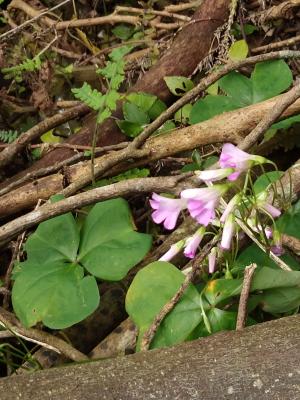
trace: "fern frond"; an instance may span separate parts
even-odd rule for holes
[[[25,61],[18,65],[12,66],[13,67],[2,68],[2,70],[1,70],[3,74],[7,74],[8,78],[21,74],[23,72],[32,72],[36,70],[39,70],[41,66],[41,60],[39,56],[36,56],[32,59],[25,59]]]
[[[0,141],[4,142],[9,144],[16,140],[19,135],[19,132],[14,130],[0,130]]]
[[[105,96],[95,89],[94,88],[93,90],[89,84],[85,82],[81,88],[76,88],[72,89],[72,92],[76,98],[80,100],[96,111],[103,107]]]

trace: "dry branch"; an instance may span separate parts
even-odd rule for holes
[[[279,99],[284,97],[285,94],[270,100],[241,109],[222,114],[204,122],[197,124],[159,136],[148,139],[145,144],[144,149],[150,152],[149,156],[145,157],[134,164],[134,166],[146,165],[150,162],[205,145],[210,144],[227,142],[238,143],[272,110]],[[34,207],[39,198],[47,199],[54,194],[60,192],[64,189],[65,182],[72,183],[77,181],[84,175],[90,175],[90,166],[89,162],[84,162],[67,168],[66,167],[64,172],[42,178],[15,190],[10,193],[0,197],[0,216],[10,215],[24,209]],[[282,117],[286,117],[296,114],[300,112],[300,100],[298,100],[283,113]],[[100,169],[102,165],[107,165],[107,160],[115,156],[114,153],[100,157],[95,160],[95,167]],[[125,163],[109,171],[112,175],[133,167],[132,163]]]
[[[247,150],[251,148],[262,136],[272,125],[278,118],[280,118],[284,111],[297,100],[300,96],[300,84],[296,84],[292,89],[285,94],[281,96],[279,100],[275,104],[273,108],[270,111],[247,136],[242,142],[238,147],[243,150]]]
[[[107,16],[83,19],[77,20],[64,21],[58,22],[48,17],[42,17],[41,20],[43,23],[49,27],[53,27],[57,31],[76,27],[91,26],[107,24],[124,23],[131,24],[137,26],[140,22],[139,17],[131,16],[121,16],[113,14]],[[43,11],[37,10],[31,6],[26,2],[22,0],[13,0],[9,5],[8,9],[17,9],[21,10],[25,13],[31,18],[38,19]]]
[[[296,8],[300,7],[300,0],[286,0],[288,1],[284,1],[279,4],[269,8],[261,12],[251,15],[250,18],[254,18],[264,22],[283,18],[285,19],[289,19],[293,17],[293,10]]]
[[[187,274],[184,280],[177,291],[172,297],[162,308],[153,320],[149,328],[145,332],[142,338],[141,343],[141,351],[145,351],[148,350],[155,335],[160,325],[163,321],[166,316],[172,311],[181,298],[183,294],[190,285],[194,280],[199,272],[202,263],[208,255],[212,248],[216,243],[218,239],[217,235],[214,240],[207,244],[202,250],[195,258],[192,263],[192,268]]]
[[[54,128],[72,119],[76,118],[85,114],[90,110],[88,106],[82,104],[82,105],[74,107],[63,112],[55,115],[44,120],[36,125],[32,128],[22,134],[11,144],[4,149],[0,154],[0,168],[10,163],[10,162],[25,146],[33,141],[49,130]]]
[[[244,329],[247,317],[247,305],[251,286],[252,278],[254,273],[257,266],[256,264],[251,264],[245,268],[244,275],[243,285],[241,293],[240,298],[237,317],[236,330],[239,330]]]
[[[164,76],[190,76],[193,72],[201,60],[206,57],[211,48],[211,44],[214,38],[216,30],[226,22],[229,11],[230,0],[217,0],[213,2],[210,0],[204,0],[193,16],[192,21],[199,21],[195,24],[189,22],[175,37],[170,46],[157,63],[148,70],[130,89],[131,92],[146,92],[155,95],[165,102],[169,102],[173,97],[164,81]],[[121,133],[113,119],[109,119],[99,126],[99,137],[98,146],[104,146],[114,144],[128,139]],[[91,113],[89,118],[84,122],[84,127],[89,128],[89,132],[79,132],[72,136],[67,141],[72,144],[90,145],[95,126],[95,114]],[[70,157],[73,153],[69,150],[65,149],[57,149],[45,156],[31,168],[38,169]],[[117,118],[122,118],[122,106],[120,104],[113,116]]]
[[[252,54],[253,53],[257,53],[268,52],[272,51],[285,47],[290,47],[296,45],[299,41],[300,43],[300,35],[298,35],[296,36],[291,38],[276,42],[272,42],[266,45],[258,47],[251,49]]]
[[[30,328],[24,328],[14,315],[10,313],[4,309],[0,307],[0,325],[8,329],[17,336],[21,337],[23,339],[36,343],[45,347],[53,350],[58,353],[66,356],[70,359],[74,361],[79,361],[88,360],[88,357],[79,351],[74,348],[69,344],[63,340],[52,335],[46,332],[40,331],[36,329]]]
[[[262,400],[296,400],[299,396],[299,374],[296,369],[300,362],[300,315],[280,319],[250,327],[238,332],[234,331],[220,333],[210,337],[188,342],[172,348],[156,350],[108,360],[104,360],[41,371],[32,374],[18,375],[0,380],[1,400],[53,400],[100,400],[121,399],[125,400],[156,399],[212,400],[219,399],[239,400],[243,399]]]
[[[169,191],[176,191],[176,187],[178,183],[191,174],[184,174],[176,176],[168,177],[146,178],[131,179],[114,184],[90,190],[51,204],[46,204],[33,211],[10,222],[0,227],[0,243],[4,241],[7,242],[20,233],[32,227],[41,222],[61,214],[101,201],[120,196],[126,196],[132,193],[146,193],[160,190],[162,188]]]

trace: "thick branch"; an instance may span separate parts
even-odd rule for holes
[[[183,174],[178,176],[170,177],[145,178],[133,179],[102,187],[93,189],[76,195],[52,204],[46,204],[33,211],[10,222],[0,227],[0,243],[4,241],[6,242],[25,230],[30,228],[41,222],[51,218],[55,216],[60,215],[73,210],[79,208],[102,201],[119,196],[122,197],[134,193],[144,193],[158,191],[162,188],[168,191],[174,191],[178,182],[186,177],[188,174]]]
[[[190,342],[171,348],[138,353],[134,355],[41,371],[32,374],[18,375],[0,380],[1,400],[8,400],[49,400],[96,400],[100,399],[105,400],[122,399],[127,400],[154,399],[159,400],[163,399],[206,400],[224,399],[237,400],[245,399],[260,400],[289,400],[298,398],[299,390],[299,374],[296,369],[300,362],[300,315],[256,325],[237,332],[225,332]]]
[[[133,165],[135,166],[146,165],[150,162],[202,146],[208,144],[227,142],[238,143],[272,110],[279,99],[286,95],[282,95],[273,99],[241,109],[222,114],[204,122],[165,134],[148,139],[144,147],[145,150],[150,152],[149,156],[144,157]],[[15,190],[10,193],[0,197],[0,216],[9,215],[24,209],[35,206],[39,198],[48,199],[50,196],[63,190],[65,182],[72,183],[80,180],[85,175],[90,176],[90,166],[89,162],[85,162],[66,168],[64,174],[61,173],[42,178]],[[106,162],[116,156],[115,153],[100,157],[95,160],[95,168],[99,171],[109,164]],[[300,100],[296,100],[281,116],[286,117],[296,114],[300,112]],[[128,162],[110,170],[109,174],[114,175],[132,167],[132,163]],[[13,197],[14,201],[10,201]]]
[[[63,340],[52,335],[46,332],[40,331],[36,329],[30,328],[24,328],[20,323],[15,317],[15,316],[7,311],[0,307],[0,325],[8,329],[17,336],[29,341],[33,342],[53,350],[68,357],[70,359],[74,361],[79,361],[88,360],[88,357],[79,351],[74,348],[69,344]]]
[[[3,150],[0,154],[0,168],[10,163],[10,162],[25,146],[41,136],[41,135],[49,130],[54,128],[70,120],[78,117],[85,114],[90,110],[88,106],[84,105],[80,105],[48,118],[39,123],[32,128],[20,135],[19,138]]]

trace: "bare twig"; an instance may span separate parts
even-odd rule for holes
[[[191,270],[187,274],[183,282],[178,290],[168,303],[164,305],[158,314],[154,319],[150,326],[144,334],[141,343],[141,351],[145,351],[148,350],[155,335],[160,325],[163,320],[173,309],[178,302],[185,291],[194,280],[196,276],[199,271],[201,264],[207,256],[212,248],[215,244],[219,237],[215,237],[212,241],[205,246],[200,254],[193,260],[193,264]]]
[[[282,244],[283,246],[288,248],[289,249],[295,254],[299,256],[300,254],[300,239],[297,238],[293,236],[285,234],[282,234],[281,236]]]
[[[296,45],[299,41],[300,43],[300,35],[298,35],[292,38],[276,42],[273,42],[269,44],[251,49],[251,50],[253,53],[257,53],[268,52],[276,50],[284,47],[288,47]]]
[[[253,275],[257,267],[258,266],[254,263],[250,265],[245,267],[243,285],[240,297],[236,327],[236,330],[242,330],[245,326],[247,315],[247,306],[250,289]]]
[[[119,196],[125,196],[134,193],[145,193],[159,190],[163,187],[166,190],[176,192],[176,187],[179,182],[192,174],[188,173],[170,177],[142,178],[134,179],[123,181],[110,185],[93,189],[54,203],[41,206],[40,208],[22,216],[0,227],[0,242],[7,242],[20,233],[34,226],[39,223],[55,216],[60,215],[78,208]]]
[[[242,220],[236,219],[237,224],[241,227],[241,228],[257,246],[265,253],[269,256],[271,260],[272,260],[277,264],[280,269],[287,271],[292,271],[292,270],[287,264],[271,251],[268,251],[263,244],[260,243],[260,242],[246,225]]]
[[[288,92],[281,97],[270,111],[259,123],[246,137],[238,146],[240,149],[245,150],[250,149],[272,125],[282,114],[284,111],[300,97],[300,84],[298,83]]]
[[[24,339],[55,351],[56,352],[64,355],[70,359],[78,362],[90,359],[86,355],[82,353],[61,339],[54,336],[46,332],[40,331],[36,329],[30,328],[24,328],[17,320],[14,315],[10,313],[4,309],[0,307],[0,324],[5,328],[9,330],[19,337]]]
[[[300,7],[300,0],[286,0],[288,1],[284,1],[279,4],[269,8],[261,12],[252,14],[248,17],[251,19],[258,19],[263,22],[274,20],[278,19],[285,18],[287,19],[292,18],[292,12],[294,8],[296,8]]]
[[[213,72],[209,75],[201,80],[199,84],[174,103],[154,121],[145,128],[145,129],[133,142],[136,147],[142,146],[147,138],[165,122],[177,111],[186,104],[193,100],[211,85],[230,72],[246,66],[250,66],[260,62],[265,61],[283,58],[300,58],[300,51],[285,50],[283,51],[274,52],[251,57],[244,60],[234,62],[230,62],[226,64],[221,68]]]
[[[64,0],[64,1],[45,11],[40,12],[39,14],[30,19],[31,20],[26,21],[20,25],[16,26],[15,28],[4,33],[5,34],[0,35],[0,42],[10,37],[18,32],[27,26],[30,25],[37,20],[43,16],[44,16],[49,13],[52,12],[66,4],[70,2],[72,0]]]
[[[252,65],[258,62],[280,58],[300,57],[300,52],[296,51],[280,51],[278,52],[270,53],[252,57],[241,61],[228,63],[221,69],[211,74],[206,78],[205,78],[193,89],[177,101],[171,106],[154,121],[146,127],[144,131],[138,136],[134,140],[126,149],[121,151],[118,155],[114,155],[114,159],[106,160],[106,163],[98,168],[94,167],[94,176],[97,177],[111,167],[132,157],[137,149],[142,146],[150,135],[155,131],[177,111],[183,106],[195,98],[204,90],[229,72],[242,67]],[[83,176],[82,179],[77,181],[64,190],[64,195],[67,196],[74,193],[89,183],[91,179],[91,175],[90,171],[87,175]]]
[[[31,180],[35,180],[36,179],[56,172],[66,166],[79,162],[79,161],[90,157],[85,155],[84,153],[78,153],[73,156],[67,159],[57,163],[48,167],[42,168],[36,171],[29,172],[25,175],[18,179],[13,181],[1,189],[0,190],[0,196],[10,192],[13,189]],[[126,147],[128,143],[120,143],[115,145],[100,147],[95,148],[95,152],[97,155],[101,153],[119,149]],[[78,148],[75,144],[74,148]],[[73,148],[72,145],[70,145],[70,148]],[[81,146],[86,147],[91,148],[88,146]],[[59,146],[53,146],[56,147],[61,147]]]
[[[181,21],[188,22],[192,19],[191,18],[187,16],[175,13],[173,13],[163,10],[165,11],[160,11],[152,9],[147,9],[132,7],[120,6],[116,6],[115,11],[117,13],[119,13],[124,12],[137,14],[142,15],[153,15],[162,16],[174,19],[177,19]]]
[[[93,18],[81,19],[77,19],[65,21],[58,22],[50,18],[46,17],[42,17],[42,22],[49,27],[53,27],[56,31],[72,28],[86,26],[91,26],[107,24],[126,23],[134,25],[138,25],[140,21],[139,17],[131,16],[121,16],[113,14],[105,16]],[[22,0],[14,0],[9,4],[9,9],[15,8],[21,10],[25,13],[32,18],[40,18],[41,11],[32,8],[29,4]]]
[[[185,3],[173,4],[167,5],[164,10],[172,13],[173,12],[177,12],[184,11],[186,10],[195,8],[200,6],[203,0],[198,0],[194,1]]]
[[[142,149],[150,151],[150,155],[134,161],[129,160],[112,167],[106,172],[105,176],[111,176],[119,174],[129,169],[139,167],[160,159],[209,144],[218,143],[231,142],[237,144],[244,138],[251,128],[254,128],[274,106],[279,97],[267,101],[223,114],[198,124],[192,125],[185,128],[172,131],[163,135],[159,135],[148,139]],[[0,215],[3,216],[16,213],[34,206],[39,198],[47,199],[52,195],[56,193],[61,192],[67,183],[75,183],[80,180],[82,176],[90,176],[90,162],[82,162],[81,164],[68,167],[66,175],[61,173],[50,175],[46,179],[42,178],[17,189],[13,192],[0,198]],[[300,100],[298,100],[283,113],[282,117],[286,118],[300,113]],[[104,162],[105,167],[108,158],[115,157],[120,152],[101,156],[96,159],[96,166],[100,171]],[[298,167],[293,172],[293,191],[299,183],[296,173],[300,176]],[[14,197],[14,203],[10,200]]]
[[[138,149],[132,148],[131,143],[123,150],[121,150],[104,159],[101,163],[94,165],[93,173],[95,178],[102,174],[114,166],[118,164],[123,161],[130,159],[137,159],[142,158],[149,155],[149,150],[145,149]],[[75,181],[62,191],[62,194],[66,197],[72,195],[82,188],[89,184],[92,179],[92,172],[90,169],[89,173],[82,175],[79,179]]]
[[[4,282],[4,286],[7,291],[4,295],[3,300],[3,307],[7,310],[9,306],[10,292],[11,280],[11,276],[14,265],[19,253],[21,244],[22,244],[24,237],[23,235],[19,235],[19,236],[15,243],[14,242],[13,250],[10,262],[8,267],[6,271]]]
[[[81,105],[57,114],[39,123],[32,128],[20,135],[19,138],[3,150],[0,154],[0,167],[4,167],[6,165],[28,144],[32,141],[40,137],[44,133],[53,128],[64,123],[81,115],[86,114],[90,110],[88,106],[84,105]]]

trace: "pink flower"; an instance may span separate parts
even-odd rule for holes
[[[260,223],[256,223],[256,221],[254,217],[247,219],[247,223],[253,231],[258,233],[262,232],[263,228],[261,224]],[[264,229],[265,234],[267,238],[268,239],[272,238],[272,230],[269,226],[265,226],[267,227]]]
[[[241,150],[235,146],[230,143],[223,144],[223,146],[221,155],[219,161],[220,166],[223,168],[233,168],[237,170],[227,177],[231,181],[236,180],[240,174],[248,169],[253,165],[266,163],[268,161],[263,157],[249,154]]]
[[[277,256],[282,256],[284,254],[284,250],[282,246],[272,246],[271,248],[271,252]]]
[[[234,170],[233,168],[223,168],[225,169],[209,170],[201,171],[197,171],[195,172],[196,174],[199,178],[200,179],[204,181],[212,182],[226,178],[235,171]]]
[[[187,206],[191,216],[197,220],[199,224],[206,226],[215,218],[215,209],[218,205],[221,197],[228,189],[228,185],[216,185],[208,188],[188,189],[181,192],[181,197],[187,200]]]
[[[259,205],[259,208],[268,214],[269,214],[274,218],[276,218],[280,216],[281,215],[281,211],[272,205],[268,203],[264,203],[264,204]]]
[[[235,234],[236,228],[235,219],[233,213],[229,214],[226,220],[224,225],[222,237],[221,242],[221,248],[225,250],[229,250],[231,246],[231,242],[234,234]]]
[[[230,213],[234,212],[235,209],[239,204],[241,200],[242,196],[240,193],[238,193],[230,200],[225,209],[220,219],[220,223],[224,223],[227,217]]]
[[[268,226],[265,228],[265,234],[267,238],[268,239],[272,238],[273,233],[271,228]]]
[[[197,249],[201,242],[205,232],[205,228],[204,227],[200,227],[194,234],[194,235],[186,239],[186,242],[184,251],[184,255],[189,258],[193,259],[195,256]]]
[[[284,250],[282,246],[282,238],[280,232],[277,230],[273,230],[273,244],[270,249],[275,255],[280,256],[284,254]]]
[[[270,204],[266,202],[267,196],[268,196],[266,191],[265,191],[261,193],[260,193],[257,199],[257,205],[259,209],[260,209],[267,214],[271,215],[271,217],[276,218],[280,216],[281,215],[281,211],[277,208]]]
[[[171,260],[173,258],[180,252],[184,245],[184,240],[182,240],[172,245],[170,248],[158,261],[163,261],[167,262]]]
[[[174,228],[181,210],[186,208],[186,201],[182,199],[173,199],[161,196],[153,192],[152,198],[150,202],[151,207],[155,210],[152,214],[152,218],[154,222],[158,224],[163,222],[166,229],[170,230]]]
[[[217,248],[215,247],[213,247],[209,255],[208,256],[208,270],[211,275],[215,270],[216,262],[217,252]]]

